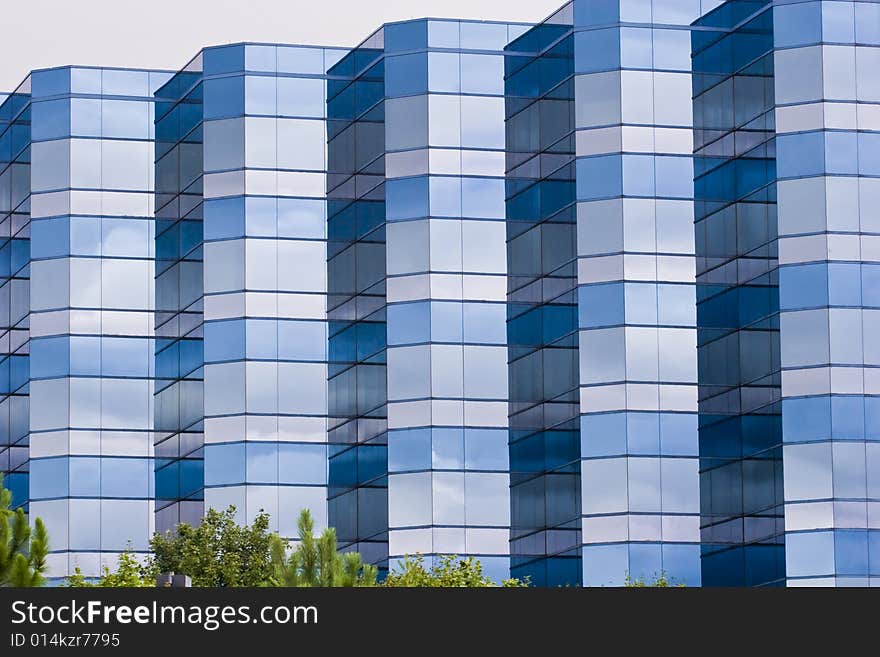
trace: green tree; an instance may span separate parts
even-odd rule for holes
[[[303,508],[298,519],[299,544],[286,556],[288,544],[276,534],[271,537],[271,552],[272,574],[268,584],[274,586],[297,587],[367,587],[376,585],[377,571],[375,566],[364,564],[359,553],[351,552],[342,554],[338,552],[335,528],[326,528],[318,538],[314,534],[314,523],[309,510]]]
[[[493,587],[497,585],[492,579],[483,574],[481,561],[472,557],[461,558],[454,555],[444,555],[428,569],[425,565],[423,555],[411,556],[407,555],[398,567],[387,575],[383,585],[387,587]],[[529,581],[512,578],[502,581],[501,587],[529,587]]]
[[[148,576],[134,554],[130,545],[120,556],[117,569],[113,572],[105,565],[102,575],[96,583],[90,582],[82,573],[79,567],[75,567],[75,573],[66,578],[66,587],[111,587],[132,588],[155,587],[155,579]]]
[[[646,580],[643,575],[637,578],[633,578],[628,574],[626,575],[624,586],[628,588],[656,587],[660,588],[671,587],[685,587],[684,583],[676,583],[668,577],[665,571],[661,571],[659,574],[655,574],[653,580]]]
[[[12,492],[3,486],[3,476],[0,472],[0,586],[25,587],[36,587],[45,584],[46,559],[49,547],[48,533],[41,519],[37,518],[32,532],[22,508],[11,510]]]
[[[173,532],[157,533],[151,538],[150,545],[153,555],[142,571],[142,576],[154,579],[159,573],[168,572],[190,575],[194,587],[237,587],[260,586],[268,582],[272,574],[270,550],[273,535],[269,531],[269,516],[261,511],[250,525],[239,526],[235,520],[235,507],[231,506],[222,512],[210,508],[199,526],[180,523]]]

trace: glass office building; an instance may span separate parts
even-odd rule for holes
[[[344,79],[332,81],[328,98],[329,146],[328,201],[331,376],[330,520],[343,540],[385,567],[409,553],[477,555],[491,577],[505,577],[509,571],[508,391],[505,302],[506,274],[505,222],[504,47],[527,27],[487,22],[418,20],[386,25],[344,58],[329,72]]]
[[[880,573],[878,499],[877,348],[877,226],[870,209],[878,197],[878,133],[880,6],[877,2],[730,2],[701,18],[694,36],[697,220],[701,491],[704,581],[708,584],[870,585]]]
[[[152,432],[153,362],[153,92],[169,75],[151,71],[67,67],[33,72],[0,109],[8,125],[2,137],[3,147],[4,305],[4,452],[16,503],[28,504],[31,515],[42,517],[51,533],[50,573],[56,577],[79,567],[86,575],[96,575],[123,550],[145,551],[155,522]]]
[[[197,522],[205,508],[236,507],[240,522],[250,522],[262,510],[270,514],[272,530],[294,537],[299,509],[310,508],[318,528],[327,526],[327,459],[326,182],[326,71],[346,52],[341,49],[249,44],[204,49],[156,93],[156,336],[156,482],[157,528],[164,531],[179,522]]]
[[[410,553],[475,555],[492,578],[529,577],[534,585],[613,585],[662,573],[687,586],[872,585],[880,581],[880,224],[874,218],[880,197],[880,3],[873,0],[573,0],[537,25],[425,18],[384,25],[355,48],[242,44],[206,48],[176,73],[74,67],[36,71],[0,101],[0,463],[16,505],[46,520],[52,540],[51,575],[59,579],[76,567],[93,576],[129,545],[143,553],[150,534],[233,504],[242,523],[269,512],[272,529],[293,538],[299,509],[310,508],[318,527],[335,526],[342,550],[356,550],[383,572]]]

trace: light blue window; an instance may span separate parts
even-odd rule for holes
[[[625,413],[608,413],[606,414],[594,414],[581,416],[581,452],[584,457],[591,457],[621,455],[626,453],[627,425],[627,418]]]
[[[151,356],[150,341],[142,338],[128,337],[103,337],[101,347],[101,373],[106,376],[118,376],[147,378],[149,374]],[[72,340],[71,348],[75,350],[77,343]]]
[[[70,100],[71,135],[76,136],[86,136],[97,137],[102,135],[102,101],[98,99],[90,99],[76,98]]]
[[[622,159],[623,173],[623,194],[630,196],[653,196],[655,192],[655,172],[654,167],[655,159],[654,155],[624,155]]]
[[[620,0],[594,0],[590,2],[574,2],[574,26],[584,26],[603,25],[617,22],[620,18]]]
[[[240,76],[225,78],[211,79],[204,81],[204,116],[206,120],[212,119],[227,118],[243,116],[245,107],[244,77]],[[206,65],[208,57],[206,51],[205,58]]]
[[[624,285],[617,283],[612,284],[590,285],[578,287],[579,306],[581,310],[580,314],[580,328],[593,328],[603,326],[620,325],[624,323]]]
[[[243,359],[245,352],[245,320],[227,320],[216,322],[206,322],[204,326],[204,354],[206,362],[214,362]]]
[[[868,132],[859,132],[858,137],[858,172],[863,175],[876,176],[880,176],[880,133]]]
[[[619,68],[621,64],[620,35],[620,28],[606,28],[575,33],[575,73],[588,73],[611,70]]]
[[[151,138],[152,128],[148,103],[119,100],[103,100],[102,105],[102,136],[116,138],[147,139]]]
[[[246,321],[246,335],[247,343],[246,358],[251,359],[265,359],[276,360],[278,356],[278,320],[253,319]]]
[[[229,444],[205,445],[205,485],[216,485],[244,483],[246,462],[245,455],[245,444]]]
[[[827,306],[829,301],[828,296],[828,272],[826,264],[810,264],[784,267],[780,268],[779,276],[780,284],[780,307],[784,310]]]
[[[327,455],[326,446],[319,444],[288,444],[280,443],[278,449],[279,484],[325,485],[327,481]]]
[[[70,69],[66,68],[52,69],[40,71],[34,71],[31,75],[31,94],[34,99],[42,97],[65,94],[70,91]]]
[[[620,28],[620,65],[626,68],[638,68],[651,69],[653,62],[653,44],[651,28]],[[688,50],[690,46],[688,41]]]
[[[413,218],[425,217],[429,214],[428,205],[429,196],[428,191],[428,177],[421,177],[393,180],[389,180],[386,184],[386,207],[387,217],[389,221]]]
[[[279,320],[277,328],[278,334],[278,358],[282,360],[297,360],[320,361],[326,359],[326,323],[316,321],[291,321]]]
[[[829,396],[822,397],[787,399],[783,400],[783,434],[785,442],[818,440],[830,438],[831,432],[831,406]]]
[[[321,74],[325,71],[323,50],[318,48],[278,46],[276,52],[278,72],[303,73],[314,73]],[[332,54],[328,52],[326,57],[330,58]]]
[[[692,159],[689,157],[655,156],[656,194],[661,197],[678,198],[688,198],[693,196],[693,179],[694,175]]]
[[[699,586],[701,582],[700,545],[696,544],[688,545],[662,543],[663,568],[665,572],[674,573],[675,580],[686,586]]]
[[[465,462],[465,441],[463,429],[443,428],[434,428],[432,432],[432,450],[431,464],[436,469],[463,469]]]
[[[69,474],[68,458],[50,458],[48,459],[33,459],[30,464],[30,494],[32,499],[45,499],[68,496]]]
[[[36,379],[65,376],[68,372],[70,366],[69,343],[67,337],[54,337],[50,338],[34,338],[31,342],[31,353],[30,360],[31,376]]]
[[[508,432],[504,430],[490,429],[478,429],[470,428],[465,430],[465,468],[472,470],[487,470],[506,471],[509,467]]]
[[[205,49],[203,56],[203,66],[205,76],[210,75],[235,72],[244,70],[245,56],[245,48],[242,44],[232,46],[214,47]]]
[[[833,396],[831,400],[831,417],[832,437],[836,439],[863,439],[865,435],[865,417],[864,398],[860,396]]]
[[[698,417],[696,413],[660,413],[660,440],[661,454],[665,456],[698,456]]]
[[[855,10],[855,22],[856,42],[871,45],[880,45],[880,6],[876,3],[857,3],[853,3]],[[846,5],[851,3],[838,3]]]
[[[430,178],[430,215],[438,217],[462,217],[462,179],[455,177],[439,177],[435,176]]]
[[[271,76],[254,76],[250,75],[245,77],[245,101],[246,111],[248,115],[264,115],[275,116],[277,104],[276,97],[276,78]]]
[[[262,237],[275,237],[277,232],[276,208],[277,202],[275,198],[266,198],[249,196],[245,201],[246,231],[249,236]]]
[[[461,89],[460,53],[445,53],[431,52],[429,56],[429,87],[431,91],[458,93]]]
[[[865,306],[874,307],[880,307],[880,265],[863,263],[862,266],[861,276],[862,294],[862,302]]]
[[[469,343],[488,344],[506,344],[507,335],[506,328],[506,308],[504,304],[482,303],[462,303],[463,316],[464,341]]]
[[[149,459],[127,458],[112,458],[104,457],[101,463],[101,492],[103,497],[145,498],[149,496],[150,479],[153,475]]]
[[[576,161],[577,189],[577,200],[591,200],[621,196],[623,187],[622,168],[622,159],[620,155],[610,155],[590,158],[581,158]]]
[[[652,413],[627,413],[627,442],[628,452],[632,454],[657,455],[660,451],[660,435],[658,414]]]
[[[70,254],[70,225],[68,217],[59,217],[51,219],[32,220],[30,225],[31,235],[30,246],[32,259],[44,258],[64,256]]]
[[[689,29],[653,29],[653,68],[662,70],[691,71],[691,34]]]
[[[148,71],[121,70],[119,69],[102,69],[102,92],[106,95],[131,96],[136,96],[145,97],[151,95],[149,76]]]
[[[828,272],[828,284],[829,304],[833,306],[858,306],[862,304],[861,292],[862,288],[861,273],[861,266],[857,263],[831,263],[827,264]]]
[[[72,375],[97,375],[101,373],[101,338],[90,336],[75,336],[70,338],[71,344],[71,350],[70,355],[71,363],[70,370]]]
[[[427,53],[414,54],[389,57],[385,59],[386,93],[389,98],[425,93],[427,89],[428,77],[428,66]]]
[[[855,35],[854,2],[824,1],[821,6],[822,22],[822,40],[827,43],[854,43]],[[876,17],[880,21],[880,14]]]
[[[463,217],[504,219],[505,215],[505,180],[498,178],[477,178],[463,177],[461,181],[461,213]]]
[[[35,141],[63,138],[70,135],[70,101],[66,99],[48,101],[34,102],[31,106],[31,138]]]
[[[101,460],[97,458],[84,458],[72,457],[69,462],[70,484],[70,495],[77,497],[96,497],[101,495],[101,479],[100,474],[101,464]]]
[[[504,95],[504,56],[491,55],[461,54],[461,92],[466,93],[474,93]]]
[[[325,235],[326,211],[326,202],[319,199],[294,199],[278,198],[277,202],[278,222],[277,229],[279,237],[293,237],[322,239]]]
[[[412,470],[430,470],[432,459],[432,438],[430,429],[414,429],[412,430],[400,430],[390,431],[388,435],[388,467],[390,472],[398,472]]]
[[[220,199],[209,199],[204,202],[204,220],[203,227],[205,240],[224,239],[242,237],[245,232],[245,201],[244,196]],[[249,202],[256,201],[258,199],[248,199]],[[249,203],[248,210],[252,208]]]
[[[869,571],[868,554],[868,532],[863,530],[851,530],[841,531],[834,531],[834,549],[835,571],[836,575],[867,575]]]
[[[431,319],[430,303],[426,302],[418,303],[394,304],[387,307],[387,321],[388,343],[390,345],[425,343],[430,340]]]
[[[427,41],[428,29],[426,20],[418,20],[387,24],[384,29],[384,43],[386,51],[401,51],[421,49],[427,47]]]
[[[102,94],[102,70],[95,68],[72,68],[70,71],[70,90],[72,93],[93,94]]]
[[[825,169],[827,173],[836,174],[858,174],[860,162],[869,160],[867,155],[860,160],[859,141],[856,132],[825,132]]]
[[[325,116],[325,102],[324,81],[319,79],[279,77],[277,82],[278,94],[278,116],[285,116],[321,118]]]
[[[431,328],[431,339],[436,342],[461,342],[463,338],[463,304],[456,302],[432,302],[430,314]]]
[[[622,586],[629,568],[627,544],[618,544],[616,545],[607,545],[585,546],[583,550],[583,583],[587,586]],[[584,3],[576,3],[575,6],[583,6]],[[589,5],[594,3],[585,3]]]
[[[274,443],[249,442],[246,447],[247,469],[247,483],[274,483],[278,481],[279,468],[278,457],[278,445]]]
[[[694,286],[687,285],[661,284],[657,286],[658,298],[658,320],[660,324],[678,326],[694,326],[696,322],[696,313],[695,290]]]
[[[822,39],[822,4],[835,4],[834,3],[806,2],[798,4],[790,4],[775,6],[773,10],[774,16],[773,26],[774,30],[774,44],[778,48],[819,43]]]
[[[633,577],[643,577],[650,580],[654,573],[662,572],[663,566],[661,546],[659,543],[653,544],[649,544],[629,543],[629,567],[626,571]]]
[[[830,575],[834,573],[834,532],[799,532],[786,534],[785,544],[786,550],[786,571],[791,577],[818,575]]]
[[[824,168],[825,142],[821,132],[787,135],[781,135],[777,137],[777,152],[778,172],[779,178],[814,176],[822,173]]]
[[[253,71],[270,72],[276,70],[276,46],[256,45],[245,45],[245,68],[249,71]]]

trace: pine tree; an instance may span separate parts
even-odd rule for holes
[[[13,511],[11,507],[12,493],[3,486],[3,477],[0,473],[0,586],[9,587],[35,587],[43,585],[45,581],[44,575],[47,566],[46,559],[48,552],[48,535],[42,520],[37,518],[32,532],[23,510],[19,508]]]
[[[335,529],[327,527],[317,539],[314,534],[314,523],[309,510],[303,509],[298,519],[299,544],[287,557],[287,543],[277,535],[273,535],[271,549],[272,576],[268,584],[276,586],[299,587],[367,587],[376,585],[377,571],[375,566],[364,564],[359,553],[351,552],[342,554],[338,552]]]

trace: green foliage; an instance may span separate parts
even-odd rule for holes
[[[657,588],[676,587],[685,587],[684,583],[677,583],[669,579],[665,571],[661,571],[659,574],[655,574],[653,580],[648,581],[642,576],[634,579],[627,573],[624,586],[628,588],[659,587]]]
[[[309,510],[303,509],[298,519],[299,544],[287,557],[287,543],[277,535],[271,536],[271,555],[272,575],[267,584],[273,586],[298,587],[368,587],[376,585],[377,569],[372,565],[364,564],[359,553],[351,552],[342,554],[338,552],[335,529],[331,528],[325,529],[319,537],[314,536],[314,523]]]
[[[435,563],[427,570],[422,555],[411,556],[407,555],[396,570],[389,573],[382,585],[388,587],[491,587],[498,586],[491,579],[483,574],[481,562],[473,557],[461,558],[454,555],[444,555],[439,558],[439,563]],[[511,579],[503,580],[501,587],[529,587],[528,580]]]
[[[178,524],[175,531],[154,535],[150,542],[153,556],[142,571],[142,576],[154,579],[159,573],[168,572],[190,575],[193,587],[243,587],[264,585],[270,579],[272,572],[270,548],[274,535],[269,532],[269,516],[262,512],[255,518],[253,524],[241,526],[235,523],[235,507],[231,506],[222,512],[210,508],[199,526],[194,527],[184,523]]]
[[[111,587],[130,588],[155,587],[155,578],[151,577],[145,571],[144,567],[139,563],[130,546],[120,556],[116,571],[112,571],[105,566],[102,574],[97,583],[90,582],[77,566],[74,574],[67,577],[65,586],[72,587]]]
[[[41,519],[37,518],[32,532],[23,510],[19,508],[14,511],[10,509],[12,498],[11,492],[3,486],[3,477],[0,473],[0,586],[9,587],[36,587],[45,584],[46,557],[49,549],[48,534]]]

